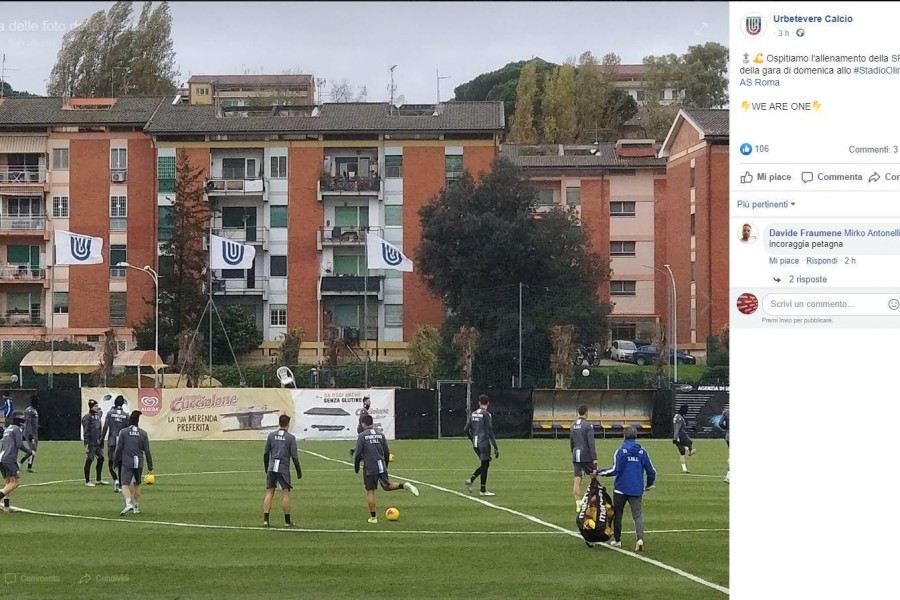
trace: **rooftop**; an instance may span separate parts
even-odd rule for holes
[[[112,124],[143,125],[148,121],[163,99],[159,97],[129,97],[114,99],[68,99],[56,97],[8,97],[0,106],[0,128],[11,128],[25,126]]]
[[[501,156],[509,159],[515,164],[525,169],[534,168],[650,168],[665,167],[665,160],[653,157],[632,157],[622,156],[617,152],[615,143],[601,143],[594,145],[527,145],[505,144],[501,147]]]
[[[313,76],[308,74],[297,74],[293,75],[195,75],[190,77],[187,84],[196,84],[211,83],[220,87],[239,87],[243,86],[252,87],[306,87],[312,84]]]
[[[729,134],[729,111],[726,109],[683,109],[683,111],[690,121],[707,137],[727,137]]]

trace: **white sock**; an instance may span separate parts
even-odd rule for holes
[[[683,472],[687,472],[687,465],[685,464],[683,464],[681,465]]]

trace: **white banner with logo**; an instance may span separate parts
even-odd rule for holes
[[[357,436],[357,429],[363,396],[368,395],[371,401],[369,413],[373,418],[376,429],[382,430],[388,440],[395,440],[395,394],[393,389],[297,389],[291,391],[294,403],[294,418],[292,422],[291,432],[299,439],[336,440],[355,440]]]

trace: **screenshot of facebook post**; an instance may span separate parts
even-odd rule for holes
[[[894,118],[893,98],[900,87],[900,54],[894,31],[900,8],[893,4],[865,3],[736,2],[730,4],[730,92],[731,134],[728,213],[720,220],[730,250],[729,317],[731,325],[731,371],[737,421],[731,466],[740,476],[732,488],[732,589],[743,599],[773,595],[839,598],[862,595],[884,596],[889,577],[880,558],[897,534],[897,519],[875,510],[864,516],[857,501],[869,486],[890,480],[888,464],[897,453],[888,436],[900,413],[892,394],[896,353],[892,340],[900,323],[900,121]]]

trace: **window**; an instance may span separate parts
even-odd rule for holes
[[[691,165],[690,170],[690,188],[693,189],[695,188],[695,167]]]
[[[164,205],[162,206],[158,206],[158,241],[161,242],[169,241],[172,239],[173,227],[172,215],[173,213],[173,206]]]
[[[111,292],[109,295],[109,326],[125,326],[127,321],[126,314],[126,292]]]
[[[610,256],[635,256],[636,252],[636,242],[632,241],[612,241],[610,244]]]
[[[385,213],[385,226],[402,226],[402,205],[388,205],[384,207]]]
[[[110,170],[123,170],[127,169],[127,148],[111,148],[110,153]]]
[[[126,277],[127,267],[117,267],[118,262],[127,262],[127,256],[126,245],[110,245],[110,278],[122,278]]]
[[[581,200],[580,187],[566,187],[566,202],[568,206],[578,206],[581,204]]]
[[[287,178],[287,156],[271,156],[271,178]]]
[[[636,281],[611,281],[611,296],[636,296]]]
[[[695,268],[696,262],[691,260],[690,265],[690,279],[691,283],[696,281],[695,276]]]
[[[460,177],[463,171],[463,159],[462,155],[445,155],[445,179],[452,179]]]
[[[6,202],[6,212],[8,216],[19,217],[40,216],[42,213],[42,198],[26,198],[8,198]]]
[[[636,93],[636,100],[640,102],[645,101],[646,97],[646,93],[645,90],[637,90]]]
[[[53,308],[54,314],[68,314],[69,310],[69,292],[54,292],[53,297]]]
[[[221,279],[245,279],[245,270],[241,269],[221,269]],[[214,290],[216,289],[214,282]]]
[[[158,272],[160,277],[169,276],[174,275],[174,256],[163,254],[158,256]]]
[[[554,204],[554,190],[547,188],[538,188],[537,200],[536,202],[538,206],[549,206]]]
[[[398,178],[402,177],[402,155],[385,155],[385,178]]]
[[[694,213],[690,214],[690,235],[692,236],[696,235],[696,216]]]
[[[343,206],[339,207],[335,207],[335,226],[347,229],[359,230],[368,227],[369,221],[368,206]]]
[[[610,202],[610,215],[613,217],[634,217],[636,214],[636,202],[627,202],[618,201],[614,202]]]
[[[53,218],[69,218],[69,200],[68,196],[53,196]]]
[[[281,326],[286,326],[287,307],[282,305],[278,306],[270,306],[270,325],[278,327]]]
[[[57,148],[52,150],[52,168],[55,170],[69,170],[69,148]]]
[[[287,256],[271,255],[270,258],[270,277],[287,277]]]
[[[334,271],[334,275],[353,275],[355,276],[362,275],[365,269],[365,255],[361,254],[354,254],[352,255],[335,255],[333,263]]]
[[[157,169],[158,191],[162,193],[170,193],[174,192],[175,184],[175,156],[160,156],[158,159]]]
[[[623,323],[621,324],[617,324],[612,327],[612,340],[635,340],[637,337],[637,325],[633,323]]]
[[[226,179],[254,179],[258,177],[255,158],[222,158],[222,177]]]
[[[110,196],[110,230],[123,230],[127,229],[127,196]]]
[[[40,303],[36,304],[32,301],[35,299],[39,300],[39,296],[34,296],[29,293],[8,292],[6,295],[6,314],[7,318],[16,316],[15,322],[27,322],[29,318],[36,319],[40,319]]]
[[[403,304],[385,304],[385,327],[403,327]]]
[[[287,206],[270,206],[270,228],[287,228]]]
[[[100,336],[98,335],[87,335],[85,340],[89,343],[95,343],[100,341]]]
[[[690,313],[690,329],[695,330],[697,327],[697,311],[695,307],[692,307]]]

